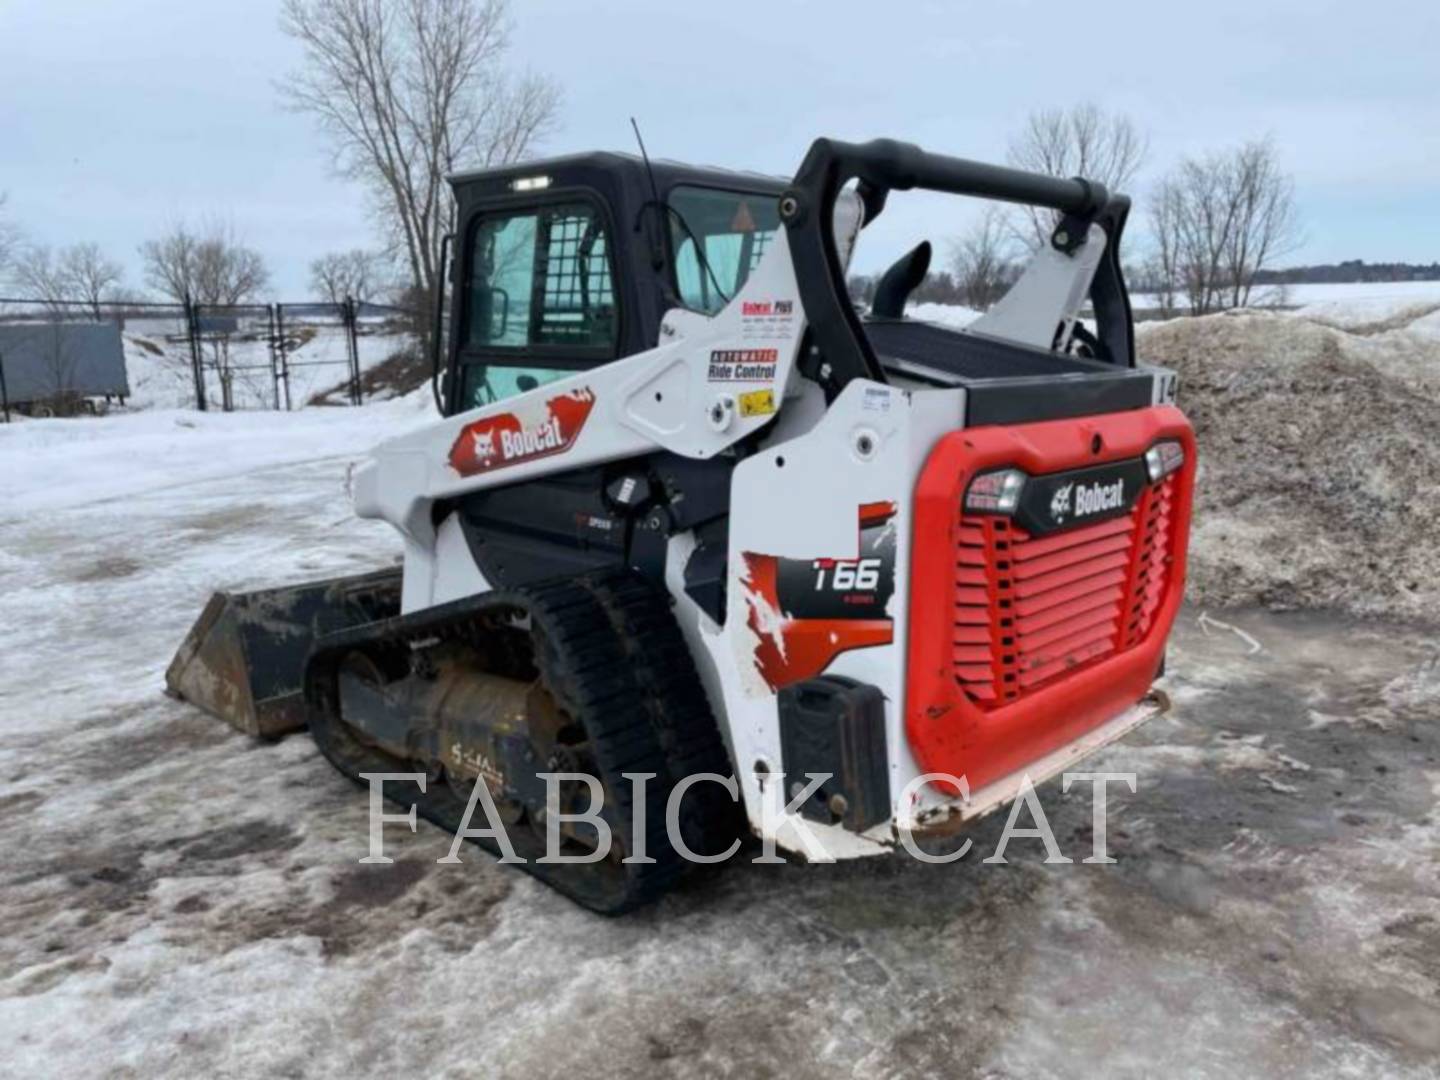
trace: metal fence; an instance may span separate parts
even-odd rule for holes
[[[0,298],[0,402],[7,420],[13,407],[38,416],[101,410],[110,402],[130,399],[163,407],[192,407],[202,410],[293,409],[312,404],[359,405],[385,380],[375,373],[389,359],[414,356],[419,348],[415,314],[407,309],[365,302],[210,305],[189,303],[42,301]],[[10,339],[82,340],[81,327],[99,323],[118,327],[120,343],[120,386],[83,375],[93,366],[43,364],[34,358],[35,348],[5,350],[7,327]],[[8,391],[26,386],[23,397]]]

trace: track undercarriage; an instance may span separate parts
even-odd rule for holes
[[[363,773],[423,773],[425,784],[390,781],[385,796],[451,832],[490,828],[484,809],[466,810],[482,783],[524,869],[592,910],[617,914],[652,899],[673,883],[685,865],[666,830],[666,802],[679,779],[697,772],[731,775],[727,755],[665,598],[632,574],[606,574],[482,595],[419,613],[370,623],[320,638],[307,668],[305,689],[312,733],[325,756],[342,772],[363,784]],[[724,850],[737,834],[741,811],[718,783],[691,788],[680,805],[678,835],[689,849],[706,855]],[[504,854],[495,838],[470,837],[493,854]],[[593,806],[606,829],[581,818]],[[643,835],[636,837],[636,820],[643,815]],[[638,786],[634,774],[653,774]]]

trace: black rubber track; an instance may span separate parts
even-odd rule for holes
[[[669,597],[634,571],[621,570],[588,576],[581,582],[600,600],[617,631],[634,674],[640,684],[665,756],[672,785],[689,775],[708,773],[733,778],[734,770],[694,662],[672,610]],[[721,785],[707,781],[690,786],[681,805],[680,832],[688,848],[704,856],[724,853],[745,830],[744,808]]]
[[[544,853],[543,841],[525,824],[507,830],[523,869],[591,910],[614,916],[657,898],[677,880],[685,865],[668,841],[664,815],[675,769],[700,753],[701,740],[670,738],[672,753],[667,756],[662,737],[670,713],[654,695],[685,694],[684,679],[661,678],[660,670],[635,658],[646,649],[672,660],[679,631],[667,609],[656,609],[656,595],[608,576],[570,579],[477,596],[409,615],[374,622],[321,638],[306,670],[306,692],[311,732],[323,753],[341,772],[368,787],[360,772],[423,771],[423,763],[402,762],[356,739],[339,719],[337,679],[341,659],[357,650],[391,659],[414,644],[459,637],[475,643],[512,635],[515,616],[529,617],[531,641],[537,645],[534,663],[557,702],[586,728],[589,746],[614,809],[614,840],[629,852],[634,818],[633,787],[622,773],[655,773],[644,789],[647,863],[546,864],[535,860]],[[442,783],[429,783],[423,795],[414,784],[386,783],[386,796],[453,834],[462,821],[466,804]],[[473,841],[493,854],[501,854],[495,842],[479,837]],[[478,812],[470,827],[484,828],[483,814]],[[514,649],[505,647],[496,656],[513,657]]]

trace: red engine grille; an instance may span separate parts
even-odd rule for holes
[[[1074,670],[1139,644],[1147,635],[1167,589],[1175,475],[1147,488],[1127,516],[1034,538],[1003,517],[960,514],[958,535],[953,662],[955,678],[968,697],[983,709],[1006,705]]]

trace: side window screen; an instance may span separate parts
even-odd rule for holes
[[[595,209],[583,202],[555,204],[482,218],[471,234],[465,346],[480,349],[567,346],[579,349],[613,349],[616,338],[616,310],[606,230]]]
[[[738,292],[760,261],[779,225],[777,199],[773,196],[694,187],[678,186],[669,195],[671,237],[678,291],[686,306],[712,314],[720,309]]]

